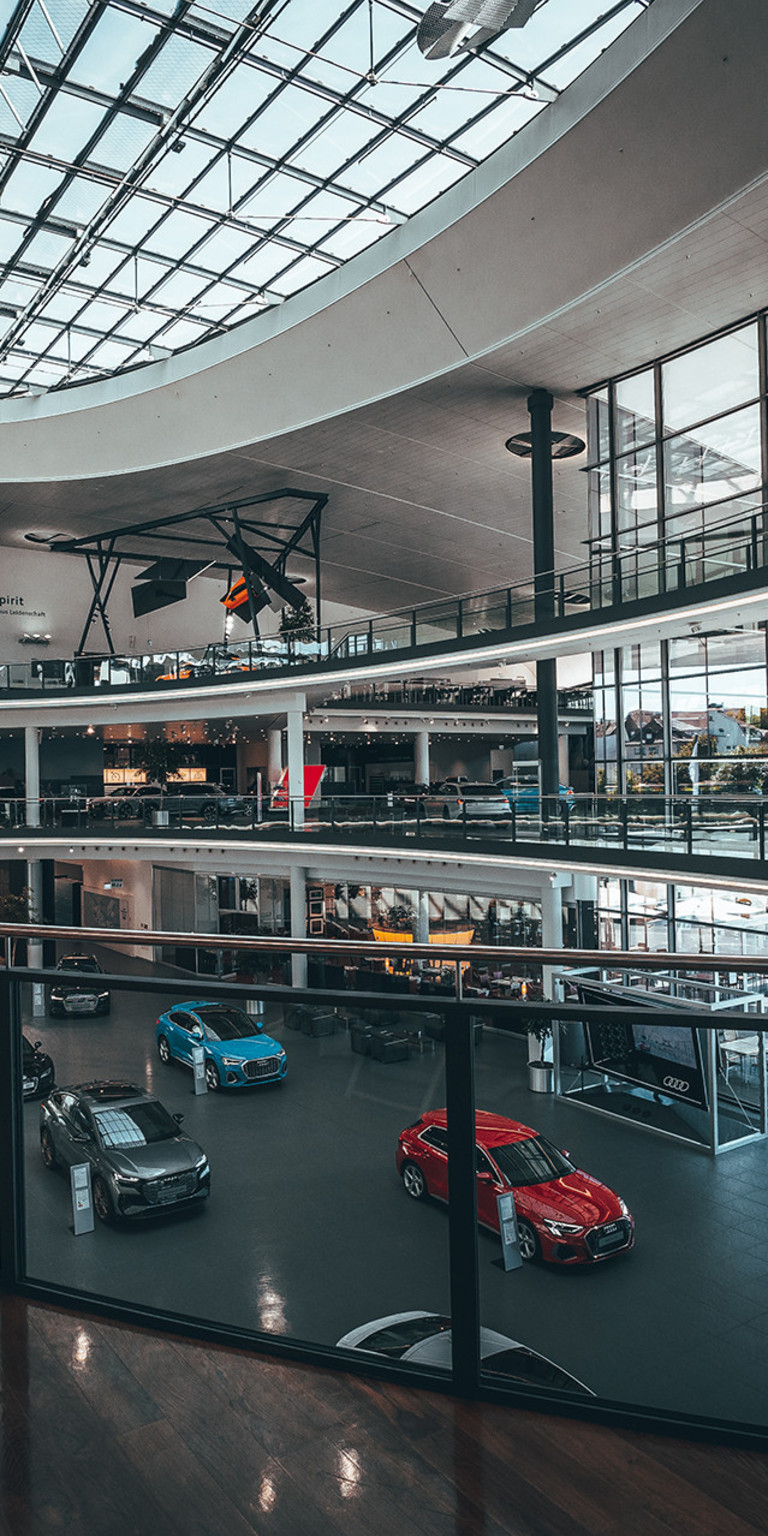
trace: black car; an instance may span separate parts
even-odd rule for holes
[[[111,993],[101,980],[104,974],[103,968],[95,956],[77,953],[60,957],[56,967],[57,972],[69,973],[66,979],[54,982],[50,989],[48,1011],[51,1016],[77,1015],[81,1016],[109,1014],[111,1007]]]
[[[102,1222],[150,1216],[203,1204],[210,1192],[210,1169],[204,1150],[180,1129],[181,1115],[171,1116],[160,1102],[135,1085],[121,1081],[96,1081],[54,1091],[41,1103],[40,1140],[43,1163],[50,1169],[88,1163],[91,1171],[94,1210]]]
[[[52,1091],[55,1081],[55,1069],[52,1059],[42,1048],[41,1041],[31,1042],[22,1034],[22,1049],[23,1097],[26,1099],[48,1094]]]
[[[201,820],[207,824],[214,824],[245,813],[248,807],[243,796],[228,792],[221,784],[209,782],[183,781],[178,783],[172,782],[167,785],[163,796],[162,807],[168,811],[173,822],[176,818]]]

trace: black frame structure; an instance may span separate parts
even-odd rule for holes
[[[321,516],[329,495],[285,486],[277,490],[199,508],[168,517],[134,523],[75,539],[66,538],[42,539],[35,535],[26,535],[28,542],[46,544],[52,551],[85,557],[94,591],[75,656],[83,657],[93,619],[100,618],[110,656],[116,655],[106,608],[122,561],[155,562],[137,578],[140,583],[164,574],[164,566],[179,568],[182,579],[166,583],[168,594],[174,586],[177,590],[149,607],[163,606],[186,596],[185,567],[194,575],[208,569],[224,570],[230,586],[234,568],[241,568],[246,585],[249,614],[255,636],[259,636],[257,613],[270,602],[271,591],[296,609],[304,603],[304,596],[286,575],[286,562],[292,553],[308,555],[314,561],[316,623],[318,636],[321,626]],[[286,501],[310,502],[309,511],[296,523],[274,522],[243,515],[250,508]],[[180,534],[174,531],[201,522],[208,531]],[[179,544],[186,558],[169,559],[168,550]],[[141,546],[162,543],[163,557],[158,561],[154,551]],[[216,557],[221,550],[228,551],[228,561]],[[200,551],[201,558],[193,562],[188,557]],[[262,551],[250,540],[262,544]]]
[[[6,937],[6,965],[0,976],[0,1120],[0,1158],[8,1176],[0,1182],[0,1289],[110,1317],[286,1357],[414,1384],[461,1396],[640,1428],[677,1433],[764,1450],[768,1444],[768,1426],[729,1422],[597,1399],[586,1401],[561,1392],[497,1384],[482,1374],[480,1354],[480,1295],[478,1262],[473,1014],[490,1021],[517,1013],[522,1031],[527,1016],[554,1023],[565,1015],[598,1018],[600,1010],[578,1004],[523,1004],[460,998],[461,962],[466,951],[452,947],[389,945],[409,958],[442,954],[456,966],[458,998],[430,1000],[430,1008],[441,1013],[445,1022],[448,1153],[451,1164],[449,1212],[449,1265],[454,1359],[450,1376],[306,1342],[210,1322],[27,1278],[25,1271],[24,1157],[21,1130],[21,987],[24,982],[50,982],[56,972],[10,964],[10,937],[100,938],[100,931],[2,924],[0,934]],[[372,993],[209,982],[206,991],[221,998],[248,996],[278,1002],[422,1010],[423,998],[403,996],[391,999]],[[371,944],[261,938],[251,943],[280,955],[369,951]],[[105,985],[130,991],[180,992],[176,978],[105,975]],[[648,968],[696,969],[698,957],[648,956]],[[199,945],[199,935],[140,932],[141,941]],[[743,1015],[720,1015],[714,1027],[711,1018],[690,1014],[687,1021],[707,1031],[729,1022],[743,1022]],[[618,1011],[627,1022],[648,1020],[647,1011],[630,1009]],[[247,947],[248,939],[216,937],[221,948]],[[572,951],[568,954],[578,963],[595,959],[592,951]],[[132,942],[136,933],[110,934],[110,941]],[[538,952],[545,962],[557,958],[552,952]],[[611,958],[620,962],[637,957],[620,954]],[[505,952],[516,957],[522,952],[511,948]]]

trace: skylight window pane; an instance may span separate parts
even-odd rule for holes
[[[293,164],[315,175],[326,176],[335,174],[335,170],[357,155],[382,132],[382,127],[369,119],[349,109],[336,114],[308,144],[300,148],[292,158]]]
[[[96,104],[76,98],[62,91],[55,98],[31,141],[31,148],[40,153],[70,160],[74,159],[89,141],[104,118],[106,109]]]
[[[210,228],[210,224],[203,219],[185,212],[176,211],[166,217],[160,227],[151,234],[147,243],[149,250],[178,258],[183,255],[204,236]]]
[[[434,156],[387,192],[387,201],[403,213],[410,214],[424,206],[466,173],[466,168],[456,161],[443,156]]]
[[[90,7],[87,0],[46,0],[46,7],[65,52],[66,51],[86,16]]]
[[[594,24],[606,10],[606,0],[550,0],[533,15],[523,29],[511,29],[494,39],[491,45],[491,51],[502,55],[516,64],[526,73],[534,72],[542,63],[560,50],[564,44]],[[640,6],[627,6],[627,16],[630,21],[640,12]]]
[[[240,64],[212,95],[203,108],[194,116],[194,127],[227,140],[236,136],[244,121],[254,113],[278,87],[278,83],[274,78],[245,64]]]
[[[25,232],[24,227],[18,224],[10,222],[0,217],[0,259],[4,262],[8,261],[17,248]]]
[[[365,219],[359,222],[355,220],[348,222],[322,242],[320,249],[332,255],[338,260],[345,261],[379,239],[391,229],[391,224],[367,221],[372,217],[369,213]]]
[[[17,212],[28,213],[36,212],[41,203],[63,182],[62,173],[44,166],[22,161],[12,173],[3,191],[0,201],[3,207]]]
[[[177,197],[186,192],[192,182],[202,174],[215,153],[211,147],[188,138],[183,141],[183,148],[180,152],[170,151],[166,152],[146,177],[145,184],[148,189],[161,192],[170,197]],[[195,201],[200,199],[196,189],[194,195]]]
[[[210,326],[204,325],[198,325],[186,319],[174,322],[158,336],[158,343],[173,350],[190,344],[201,339],[207,332]]]
[[[548,67],[546,71],[546,82],[561,90],[576,78],[623,32],[633,19],[629,9],[605,24],[576,48],[570,51],[559,62]]]
[[[259,227],[270,228],[279,222],[305,200],[312,190],[306,183],[286,174],[276,174],[261,185],[246,201],[238,211],[239,215],[246,217]]]
[[[109,188],[105,185],[79,176],[70,184],[56,203],[56,216],[67,219],[77,224],[87,225],[109,196]]]
[[[241,142],[248,147],[267,153],[272,157],[283,158],[289,149],[331,111],[331,104],[307,91],[296,87],[286,86],[265,109],[246,133],[242,135]]]
[[[196,203],[220,213],[228,212],[230,182],[226,159],[221,156],[211,167],[190,193],[190,198]]]
[[[106,282],[125,258],[119,253],[100,243],[91,247],[87,253],[87,258],[85,266],[82,259],[73,273],[75,280],[79,283],[85,283],[90,287],[97,287]]]
[[[211,51],[176,35],[172,35],[143,78],[141,84],[141,94],[143,99],[175,108],[211,63],[213,55]]]
[[[22,131],[20,122],[26,125],[39,99],[38,94],[32,82],[4,74],[2,81],[3,89],[8,97],[8,101],[0,94],[0,133],[16,140]]]
[[[217,274],[225,270],[249,249],[252,243],[248,235],[232,229],[220,227],[210,238],[195,256],[195,263]]]
[[[77,319],[79,324],[103,333],[111,330],[128,312],[127,306],[116,303],[109,303],[99,300],[95,300],[87,305]]]
[[[388,134],[384,142],[356,163],[339,174],[338,181],[368,195],[375,195],[376,190],[382,188],[413,167],[416,162],[424,157],[425,151],[423,146],[397,133]]]
[[[91,154],[91,159],[96,163],[122,171],[127,170],[151,142],[158,132],[157,126],[120,111],[100,137]]]
[[[140,311],[136,312],[129,312],[119,325],[117,335],[128,341],[143,342],[155,334],[163,323],[163,318],[149,311]]]
[[[543,109],[544,103],[531,101],[521,97],[513,96],[505,99],[483,118],[452,140],[453,147],[478,159],[484,158],[510,139],[516,132]]]
[[[332,270],[329,264],[311,256],[307,256],[301,259],[288,271],[277,277],[272,285],[277,293],[287,294],[297,291]]]
[[[39,5],[33,5],[19,35],[19,41],[24,50],[32,59],[48,65],[58,65],[61,58],[61,51]],[[9,5],[2,8],[10,13],[13,7]]]
[[[110,238],[132,245],[140,242],[162,215],[162,209],[154,203],[136,194],[108,225],[108,234]]]
[[[226,283],[216,283],[200,296],[199,300],[193,307],[195,316],[210,323],[219,321],[243,303],[249,297],[242,290]]]
[[[45,306],[41,313],[41,318],[47,318],[60,323],[65,323],[73,318],[83,306],[83,297],[60,289]]]
[[[121,87],[134,72],[135,62],[157,36],[157,28],[143,19],[111,9],[106,10],[80,53],[71,66],[70,77],[76,83],[92,87],[112,95],[118,95]]]
[[[173,271],[153,293],[153,301],[172,309],[185,309],[200,294],[205,285],[206,279],[187,272]]]
[[[111,371],[123,367],[128,361],[134,349],[111,339],[96,346],[89,359],[89,363],[96,368],[105,371]]]
[[[24,257],[25,262],[35,266],[53,269],[66,254],[71,250],[74,238],[64,237],[47,230],[42,230],[33,239],[26,249]]]
[[[232,273],[233,277],[251,284],[256,288],[271,286],[272,280],[277,272],[283,270],[291,258],[290,252],[273,244],[267,244],[239,263]]]
[[[361,6],[347,20],[324,44],[320,51],[321,57],[308,60],[305,71],[308,77],[317,79],[339,91],[348,91],[354,83],[354,72],[360,77],[369,69],[369,17],[367,7]],[[411,30],[407,19],[381,5],[374,8],[374,56],[376,66],[397,46],[404,44]],[[286,36],[282,17],[275,21],[275,31]],[[404,78],[417,78],[411,71],[412,50],[408,55],[408,70]],[[398,73],[403,72],[398,60]],[[317,6],[312,9],[317,16]]]
[[[34,291],[34,286],[30,283],[25,283],[11,279],[0,284],[0,304],[17,307],[23,309]],[[6,317],[2,317],[2,325],[4,330]]]

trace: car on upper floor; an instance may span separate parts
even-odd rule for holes
[[[421,798],[421,805],[427,819],[439,818],[445,821],[458,821],[489,822],[507,825],[511,822],[511,812],[508,800],[495,783],[455,779],[447,779],[434,788],[430,788]]]
[[[40,1041],[31,1042],[26,1035],[22,1035],[22,1085],[23,1099],[29,1099],[52,1092],[55,1082],[55,1070],[53,1061],[50,1055],[44,1051]]]
[[[566,1154],[532,1128],[506,1117],[480,1110],[476,1111],[476,1156],[478,1219],[481,1224],[499,1233],[497,1195],[513,1190],[521,1256],[528,1261],[539,1259],[562,1265],[593,1264],[633,1247],[635,1223],[622,1197],[576,1166]],[[427,1111],[399,1135],[395,1162],[407,1194],[416,1201],[430,1196],[448,1201],[448,1147],[446,1110]]]
[[[57,962],[55,971],[67,974],[52,984],[49,991],[48,1012],[51,1017],[107,1015],[111,1010],[111,992],[101,979],[104,975],[103,967],[95,956],[78,952],[63,955]]]
[[[209,1090],[253,1086],[282,1081],[287,1073],[286,1052],[279,1042],[265,1033],[259,1020],[233,1004],[209,1001],[176,1004],[161,1015],[156,1025],[156,1043],[161,1062],[168,1064],[175,1060],[192,1068],[194,1047],[203,1047],[206,1083]]]
[[[339,1339],[336,1347],[353,1349],[432,1368],[449,1370],[452,1364],[452,1326],[450,1317],[426,1311],[407,1311],[375,1319],[352,1330]],[[480,1327],[480,1354],[483,1373],[522,1385],[594,1395],[591,1389],[558,1365],[530,1347],[486,1327]]]
[[[203,1205],[210,1193],[210,1168],[204,1149],[181,1129],[182,1115],[171,1115],[158,1100],[134,1084],[120,1080],[93,1081],[53,1091],[40,1105],[40,1148],[45,1168],[67,1171],[74,1165],[89,1164],[95,1213],[103,1223],[160,1215],[176,1210]]]
[[[516,812],[539,812],[541,799],[538,780],[521,780],[513,775],[496,780],[496,786],[505,797],[509,806]],[[575,800],[575,792],[572,786],[560,783],[558,789],[559,807],[568,806]]]

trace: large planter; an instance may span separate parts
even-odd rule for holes
[[[529,1062],[529,1086],[531,1091],[541,1093],[552,1093],[554,1084],[554,1070],[553,1063],[539,1060]]]

